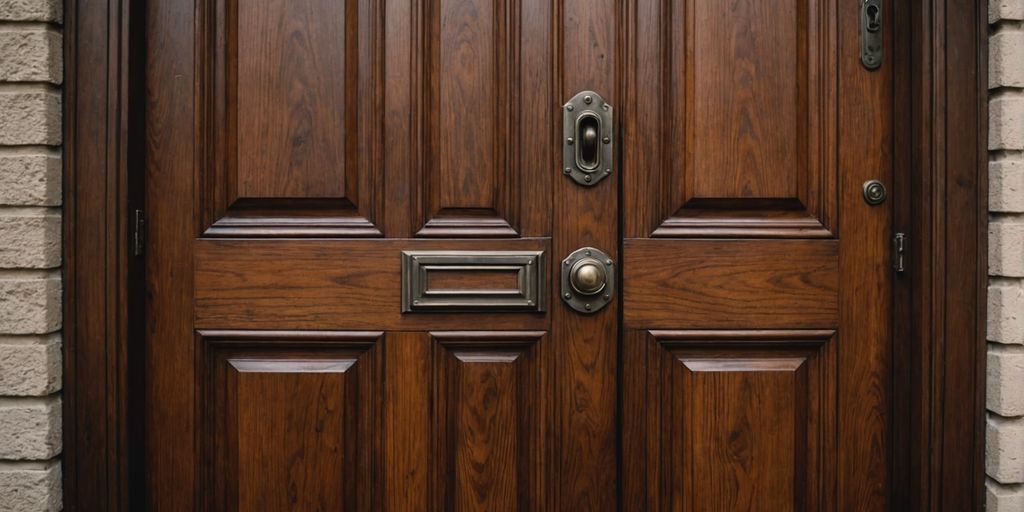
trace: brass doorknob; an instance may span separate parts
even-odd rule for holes
[[[585,295],[593,295],[598,293],[606,286],[607,276],[603,264],[594,258],[583,258],[574,264],[570,272],[570,282],[574,290],[579,293]]]

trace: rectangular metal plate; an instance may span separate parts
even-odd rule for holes
[[[402,312],[479,312],[484,311],[545,312],[545,272],[543,251],[402,251]]]

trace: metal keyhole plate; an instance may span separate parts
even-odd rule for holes
[[[592,91],[582,91],[569,100],[563,107],[563,174],[582,186],[593,186],[612,173],[614,161],[613,154],[614,137],[613,108],[600,95]]]
[[[608,304],[612,300],[615,290],[615,282],[614,263],[608,255],[601,250],[591,247],[585,247],[575,251],[563,260],[561,267],[561,296],[564,302],[576,311],[587,314],[597,312]]]

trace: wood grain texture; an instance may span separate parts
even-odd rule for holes
[[[834,27],[835,1],[729,2],[670,0],[642,0],[628,4],[626,14],[624,93],[625,110],[636,114],[624,118],[624,161],[630,172],[623,178],[624,224],[626,237],[753,237],[822,238],[834,236],[836,203],[836,37]]]
[[[65,73],[65,249],[64,500],[66,510],[193,509],[189,480],[174,480],[194,467],[181,443],[152,443],[173,433],[152,418],[186,419],[192,411],[189,390],[177,388],[181,365],[175,348],[156,346],[165,357],[134,361],[133,321],[161,322],[132,309],[152,301],[186,283],[191,258],[155,253],[182,249],[174,243],[148,247],[148,262],[176,262],[162,285],[143,294],[142,280],[134,281],[126,234],[127,212],[144,201],[135,192],[132,153],[146,153],[147,186],[152,229],[165,233],[192,228],[172,212],[188,205],[188,193],[178,193],[176,169],[191,166],[192,139],[180,135],[206,105],[193,94],[195,58],[207,53],[194,47],[195,16],[218,12],[204,4],[193,10],[157,0],[142,5],[116,0],[109,2],[70,1],[64,8]],[[982,507],[983,387],[974,385],[983,374],[984,327],[984,129],[986,16],[978,1],[886,3],[897,8],[885,37],[899,49],[913,47],[904,60],[895,59],[893,73],[912,83],[912,92],[895,100],[914,114],[900,126],[913,130],[905,172],[912,175],[906,194],[915,258],[911,276],[901,280],[914,307],[899,318],[913,318],[911,368],[896,368],[913,390],[908,412],[914,457],[908,471],[914,510],[963,510]],[[359,9],[361,23],[387,32],[388,46],[378,45],[376,61],[389,77],[374,99],[359,103],[364,110],[387,104],[385,129],[376,131],[402,149],[364,151],[388,162],[388,197],[399,205],[386,211],[378,204],[383,231],[408,238],[413,232],[408,198],[416,180],[406,179],[418,152],[408,141],[415,117],[405,103],[416,80],[409,48],[420,35],[408,18],[421,2],[384,2],[371,9]],[[418,386],[429,348],[426,337],[420,345],[396,345],[402,356],[389,352],[394,410],[387,430],[392,439],[388,509],[428,509],[427,486],[414,464],[399,462],[422,452],[427,434],[414,426],[429,402]],[[524,89],[521,133],[526,148],[521,174],[539,190],[523,198],[523,236],[551,235],[552,175],[548,166],[557,136],[546,129],[562,94],[557,84]],[[523,74],[538,84],[555,84],[561,79],[561,35],[549,27],[574,13],[544,0],[523,0]],[[659,33],[652,28],[678,26],[686,11],[677,7],[664,16],[637,15],[633,7],[680,5],[673,0],[623,2],[620,19],[638,21],[620,29],[620,35]],[[622,88],[616,108],[625,115],[626,150],[641,148],[645,132],[629,132],[630,120],[651,115],[625,106],[633,68],[620,68]],[[623,219],[630,236],[646,236],[673,211],[628,207],[628,212],[646,212],[645,228],[632,231],[632,215]],[[624,482],[650,474],[656,486],[659,466],[631,466],[622,471]],[[654,83],[651,76],[676,76],[662,71],[660,58],[635,82]],[[145,416],[154,432],[134,432],[126,418]],[[649,416],[634,413],[641,401],[623,402],[624,419]],[[631,171],[624,180],[653,168],[627,157]],[[619,63],[636,49],[630,37],[623,37]],[[636,356],[630,333],[623,347],[624,365]],[[146,465],[134,446],[145,438],[151,448]],[[637,443],[626,422],[622,439],[626,447]],[[658,510],[626,499],[623,509]],[[149,399],[133,401],[130,389],[144,390]],[[647,374],[624,374],[625,385]],[[660,204],[662,194],[652,194],[651,204]],[[623,201],[635,201],[626,187]],[[145,116],[147,126],[132,124]],[[778,229],[762,236],[782,236]],[[641,51],[640,61],[652,60]]]
[[[559,510],[612,510],[617,504],[617,480],[616,431],[619,304],[613,302],[594,315],[579,315],[567,307],[552,308],[552,343],[558,348],[554,383],[558,416],[556,420],[557,474],[552,483],[557,499],[551,508]],[[566,0],[553,6],[558,34],[555,38],[560,74],[556,107],[583,90],[593,90],[614,106],[618,104],[618,20],[626,3],[612,0]],[[580,247],[593,246],[605,252],[615,261],[619,261],[618,202],[618,179],[604,179],[594,187],[581,187],[566,176],[558,176],[553,185],[553,272],[563,258]],[[556,123],[548,136],[558,141],[560,129]]]
[[[148,218],[160,220],[150,223],[146,231],[147,244],[161,249],[146,252],[145,261],[146,282],[145,321],[145,403],[160,405],[145,408],[145,510],[193,510],[198,508],[200,483],[197,473],[199,466],[196,450],[180,448],[194,446],[197,429],[194,368],[196,358],[192,314],[193,281],[185,277],[192,273],[192,244],[196,234],[196,167],[201,158],[195,143],[196,68],[194,35],[198,24],[191,11],[170,0],[158,0],[146,4],[146,46],[151,53],[145,67],[146,97],[145,201]]]
[[[837,502],[841,508],[875,511],[891,510],[895,483],[891,479],[893,447],[891,443],[893,362],[892,294],[893,290],[890,243],[893,227],[893,207],[891,202],[875,207],[866,204],[862,195],[862,184],[875,178],[890,186],[893,182],[893,59],[886,60],[878,70],[869,73],[854,59],[842,59],[840,63],[839,106],[840,145],[839,151],[840,173],[839,230],[841,234],[839,275],[841,286],[839,370],[839,437],[842,441],[838,457],[839,478]],[[859,6],[841,2],[837,17],[841,48],[852,48],[859,44]]]
[[[520,156],[523,147],[517,135],[521,118],[518,111],[521,87],[518,63],[520,45],[524,44],[519,29],[521,2],[517,0],[439,0],[425,3],[421,12],[425,39],[422,50],[425,67],[422,113],[425,117],[423,168],[420,183],[422,211],[417,235],[428,237],[516,237],[520,229]]]
[[[382,463],[385,469],[383,508],[388,511],[407,512],[429,510],[431,495],[430,465],[432,434],[430,429],[432,394],[431,378],[432,360],[429,337],[425,333],[411,332],[395,332],[387,335],[385,358],[385,400],[384,455]]]
[[[831,510],[836,476],[829,459],[836,448],[835,432],[835,332],[826,330],[734,331],[626,331],[624,405],[629,408],[623,417],[623,458],[624,510]]]
[[[831,328],[838,325],[839,313],[838,243],[829,240],[723,241],[692,240],[680,241],[656,240],[626,240],[624,247],[624,320],[628,327],[668,328],[683,326],[690,328]]]
[[[546,365],[543,332],[433,332],[434,348],[434,385],[437,408],[435,420],[435,510],[536,510],[545,508],[543,485],[549,475],[541,461],[544,446],[542,436],[547,428],[541,423],[551,416],[545,409],[550,403],[543,399],[549,394],[540,386]]]
[[[197,373],[206,408],[201,413],[204,430],[201,440],[203,467],[208,484],[206,510],[363,510],[376,507],[380,499],[379,462],[382,458],[379,437],[382,416],[379,407],[382,379],[378,346],[382,332],[200,331],[198,339],[203,358]]]
[[[689,127],[688,141],[693,149],[686,164],[692,176],[693,198],[793,198],[797,193],[799,173],[806,173],[805,111],[806,77],[799,74],[804,62],[805,27],[807,2],[742,0],[733,2],[694,0],[685,4],[692,20],[686,27],[688,65],[686,69],[691,119],[672,119],[674,123],[687,123]]]
[[[237,1],[237,34],[238,198],[339,198],[345,196],[346,151],[355,122],[358,67],[355,26],[356,1],[290,0]]]
[[[273,0],[240,3],[235,0],[209,0],[208,15],[199,19],[204,36],[197,40],[202,114],[202,122],[196,132],[203,144],[202,189],[203,226],[209,235],[243,237],[380,236],[382,132],[371,127],[381,125],[381,11],[377,0],[349,0],[326,3],[310,0],[295,4]]]
[[[365,329],[404,330],[478,328],[482,322],[493,328],[540,328],[547,325],[548,317],[542,313],[482,313],[401,314],[401,250],[547,250],[547,240],[525,240],[498,242],[388,240],[364,241],[322,240],[201,240],[196,243],[195,304],[195,323],[201,328],[323,329]]]

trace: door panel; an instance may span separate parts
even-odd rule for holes
[[[887,246],[892,227],[891,208],[866,204],[861,185],[870,178],[891,184],[892,116],[891,63],[870,72],[859,63],[859,7],[856,1],[810,0],[716,2],[697,0],[640,0],[629,10],[636,27],[626,35],[625,111],[635,113],[624,120],[623,221],[623,499],[628,510],[885,510],[889,504],[891,337],[891,272]]]
[[[150,227],[146,257],[146,499],[152,510],[885,510],[890,490],[891,303],[888,255],[891,209],[864,203],[860,185],[869,178],[891,183],[892,65],[871,72],[860,66],[857,5],[833,0],[635,0],[337,0],[151,0],[146,3],[146,208]],[[563,174],[563,103],[588,89],[613,105],[615,158],[607,178],[584,187]],[[583,246],[607,252],[622,294],[588,315],[562,303],[562,259]]]
[[[207,504],[211,510],[275,510],[290,509],[367,510],[379,507],[381,498],[380,483],[374,477],[382,455],[380,434],[383,418],[380,406],[383,378],[381,371],[383,336],[381,332],[274,331],[199,331],[197,341],[201,355],[199,367],[201,401],[201,452],[207,472],[203,477],[210,491]]]
[[[712,0],[640,0],[631,7],[636,27],[626,43],[636,51],[625,65],[627,111],[635,114],[625,119],[625,160],[631,171],[624,176],[624,227],[626,237],[831,237],[834,231],[837,203],[837,59],[836,2],[832,0],[784,0],[724,2]]]

